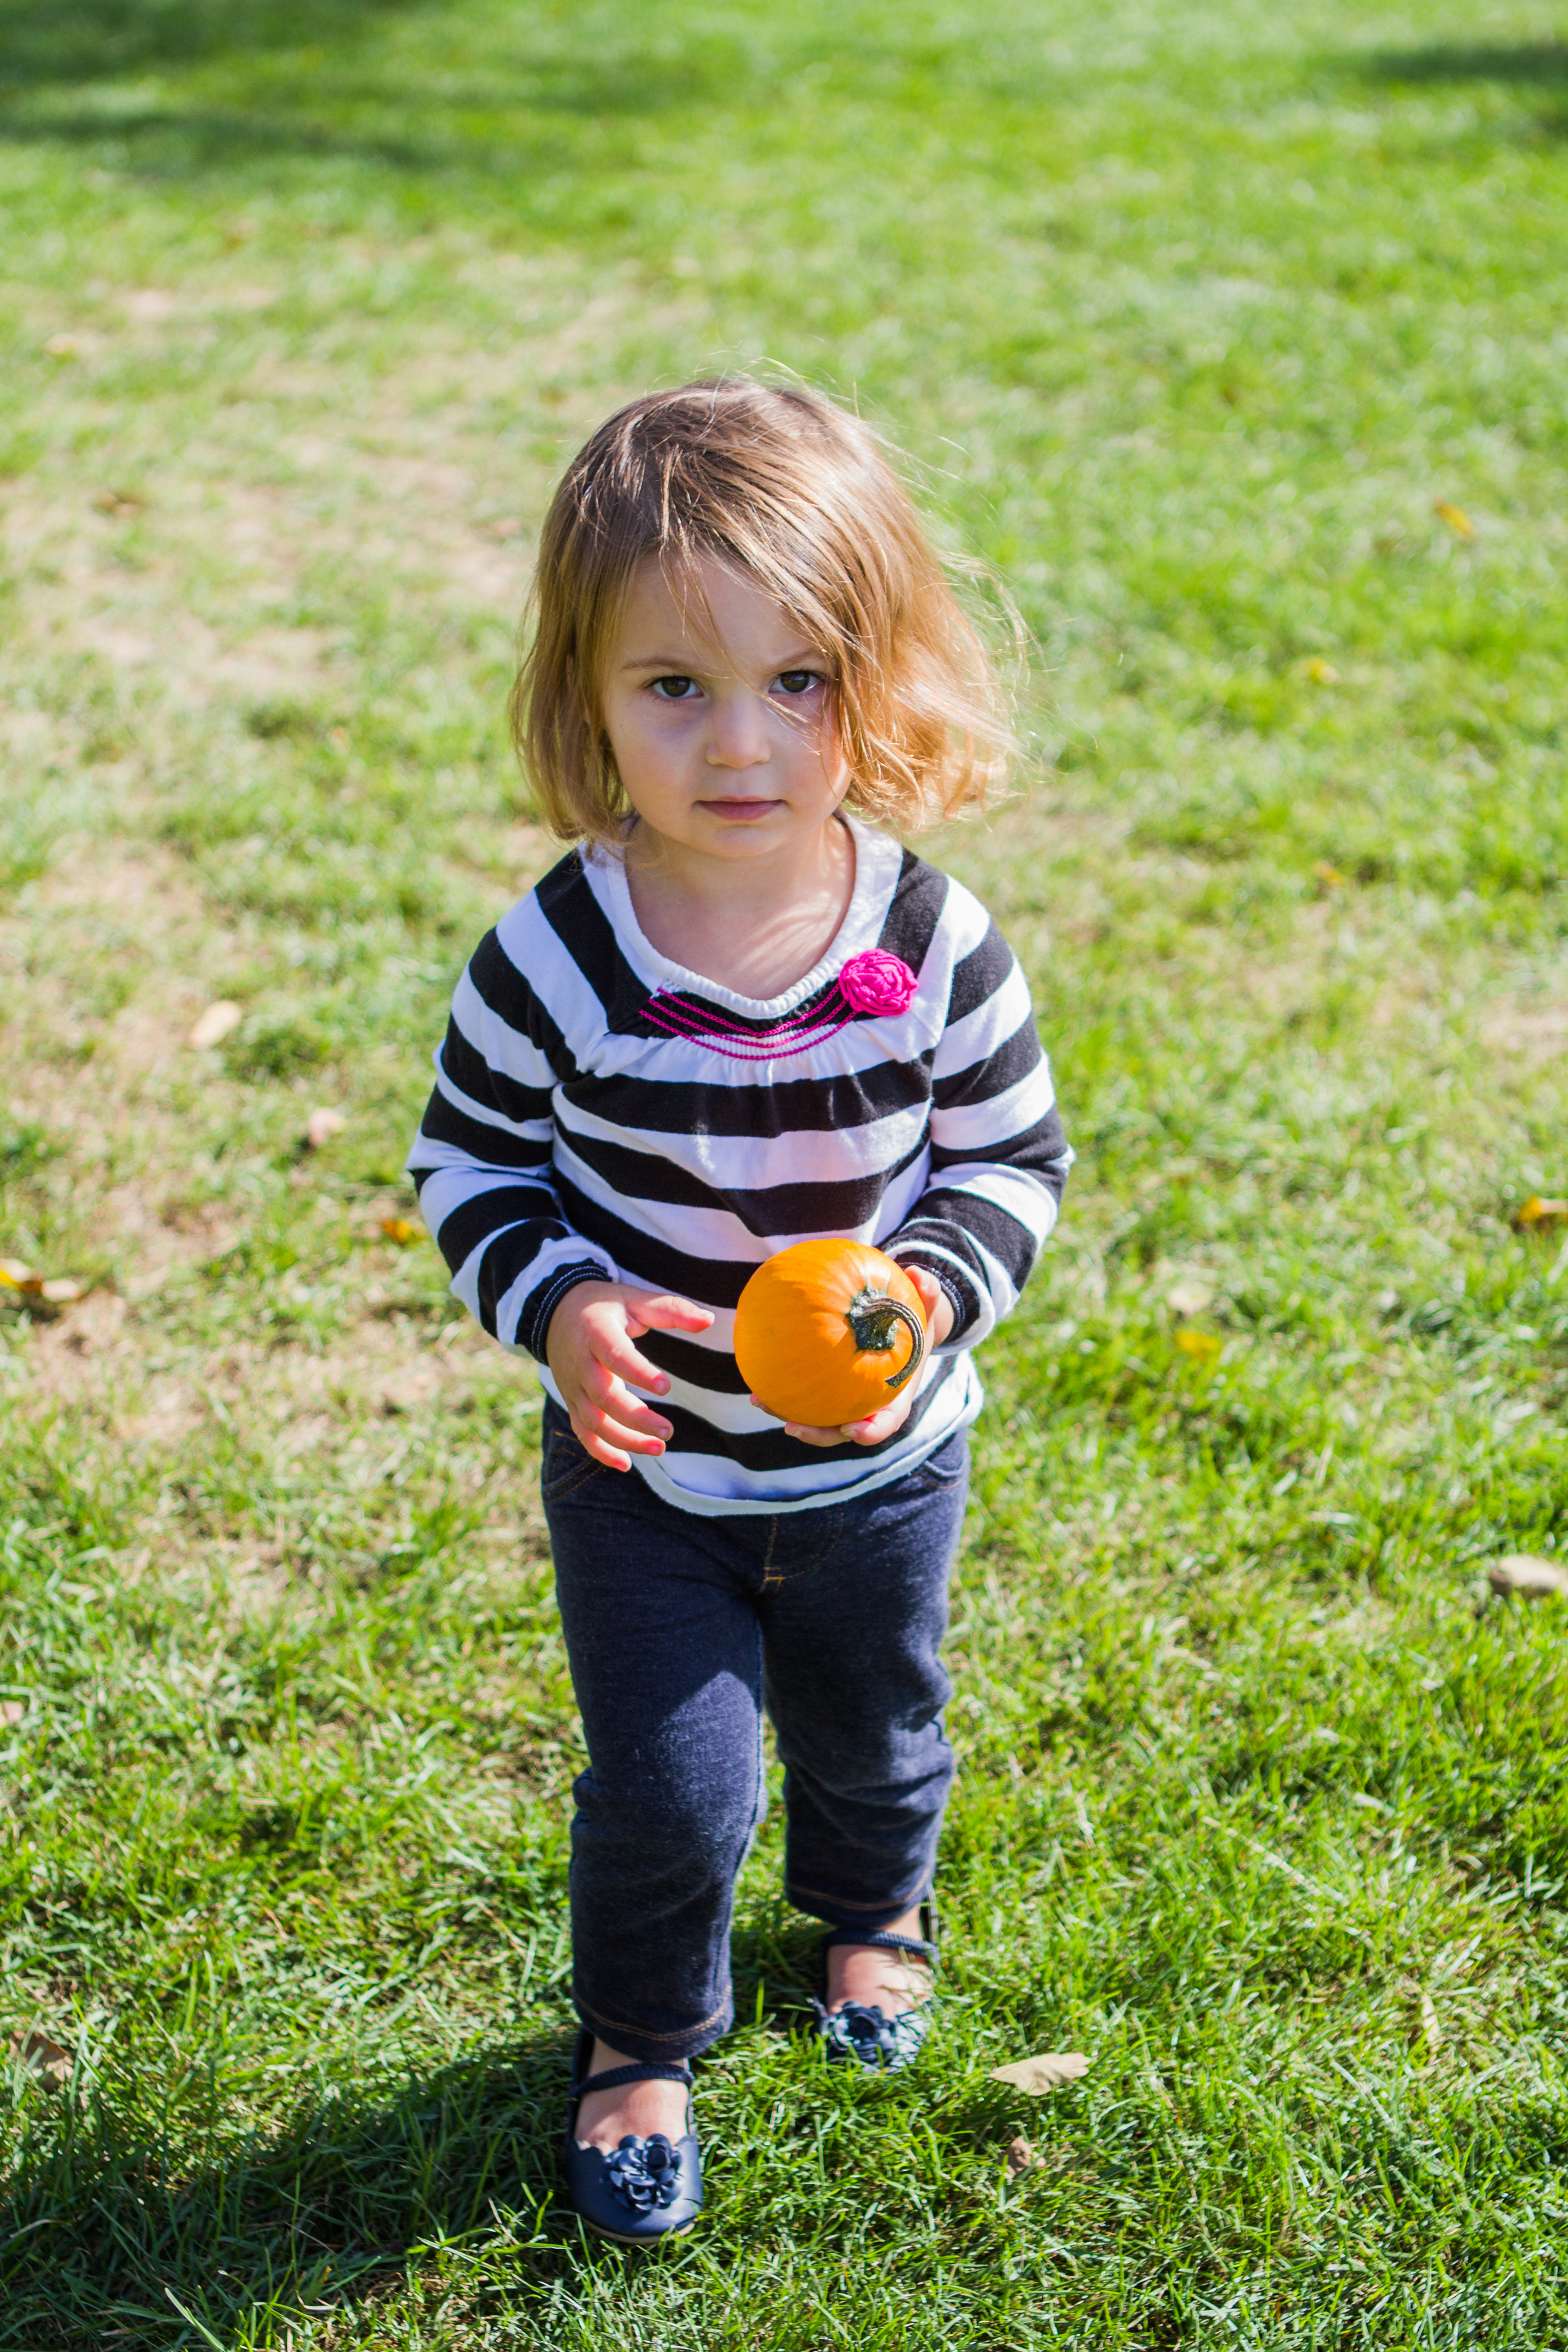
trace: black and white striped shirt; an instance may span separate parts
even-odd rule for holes
[[[670,961],[643,937],[618,858],[573,850],[481,942],[458,988],[433,1093],[409,1161],[426,1220],[452,1269],[452,1291],[502,1345],[542,1357],[550,1314],[576,1281],[605,1279],[681,1295],[715,1311],[705,1334],[651,1333],[637,1345],[672,1383],[658,1406],[675,1431],[662,1457],[632,1457],[642,1478],[674,1505],[702,1515],[793,1510],[859,1495],[908,1472],[978,1412],[982,1395],[970,1350],[1012,1307],[1053,1223],[1070,1160],[1023,975],[1004,940],[970,891],[860,822],[849,820],[858,858],[853,898],[839,930],[816,969],[776,1000],[749,1000]],[[927,1362],[909,1419],[883,1447],[808,1448],[750,1402],[731,1353],[734,1307],[753,1267],[794,1241],[827,1233],[871,1243],[938,1277],[955,1307],[952,1334]],[[899,957],[919,978],[913,999],[900,1014],[857,1015],[802,1051],[759,1061],[732,1058],[647,1016],[654,995],[758,1034],[826,1001],[847,960],[872,947]]]

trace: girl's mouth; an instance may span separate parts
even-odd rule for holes
[[[724,821],[742,822],[757,821],[782,806],[783,803],[776,799],[731,798],[709,798],[700,803],[705,810]]]

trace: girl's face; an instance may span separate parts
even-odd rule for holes
[[[673,588],[658,562],[649,560],[635,574],[608,660],[603,698],[604,721],[626,796],[643,825],[684,851],[731,862],[807,849],[835,813],[850,780],[838,746],[827,662],[779,605],[745,572],[708,557]]]

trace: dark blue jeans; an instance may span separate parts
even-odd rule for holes
[[[761,1737],[765,1706],[785,1769],[785,1894],[797,1907],[834,1926],[885,1927],[929,1892],[953,1761],[940,1717],[952,1689],[938,1655],[947,1623],[947,1584],[967,1498],[967,1433],[949,1438],[921,1467],[860,1500],[779,1515],[693,1516],[664,1502],[636,1475],[602,1468],[574,1439],[564,1413],[545,1402],[542,1489],[554,1555],[560,1611],[591,1764],[576,1781],[571,1873],[575,2002],[582,2021],[607,2042],[640,2060],[684,2059],[712,2044],[732,2022],[728,1948],[735,1879],[765,1806]]]

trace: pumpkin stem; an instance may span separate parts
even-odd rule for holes
[[[898,1391],[919,1368],[926,1351],[926,1332],[921,1318],[901,1301],[865,1286],[851,1300],[845,1315],[858,1350],[870,1353],[890,1352],[895,1345],[897,1328],[901,1322],[910,1331],[913,1344],[907,1362],[886,1384],[890,1391]]]

